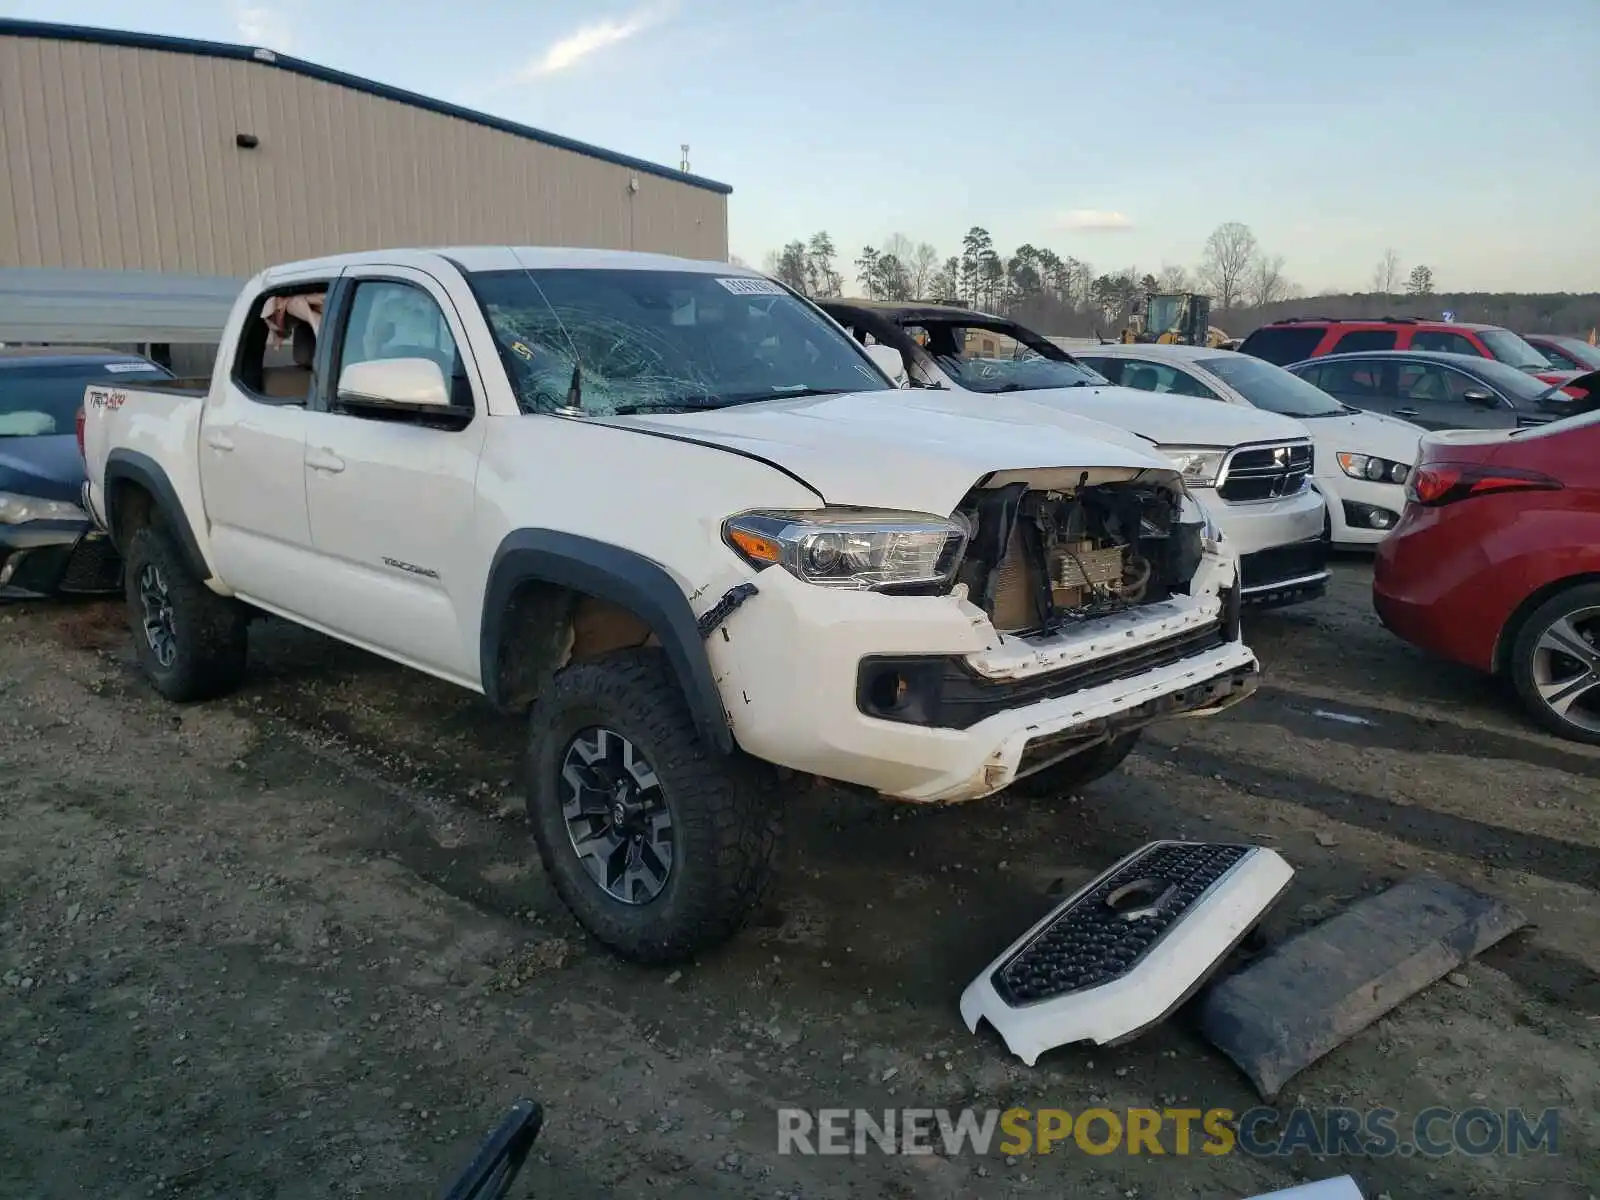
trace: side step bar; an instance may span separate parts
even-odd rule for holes
[[[1125,1041],[1165,1018],[1195,992],[1285,891],[1294,871],[1272,849],[1238,844],[1156,841],[1135,851],[1065,900],[1008,947],[964,990],[959,1007],[970,1032],[985,1019],[1001,1036],[1009,1049],[1031,1067],[1046,1050],[1084,1040],[1106,1045]]]

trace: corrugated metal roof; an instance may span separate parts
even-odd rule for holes
[[[66,269],[0,268],[0,342],[181,343],[215,344],[221,342],[221,332],[244,280],[152,272]]]
[[[469,122],[516,136],[726,195],[733,191],[729,185],[531,127],[262,48],[138,32],[4,18],[0,18],[0,35],[129,47],[255,62]]]

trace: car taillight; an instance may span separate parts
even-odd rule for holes
[[[80,406],[76,412],[75,421],[75,434],[81,458],[86,456],[85,443],[86,416],[84,407]]]
[[[1559,490],[1564,486],[1557,480],[1541,473],[1517,468],[1475,464],[1427,463],[1418,466],[1409,477],[1406,490],[1408,499],[1424,506],[1435,507],[1482,495],[1523,490]]]

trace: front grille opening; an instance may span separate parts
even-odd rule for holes
[[[1314,467],[1314,452],[1310,443],[1288,443],[1279,445],[1242,448],[1233,452],[1225,464],[1217,490],[1221,498],[1230,502],[1248,502],[1275,499],[1296,494],[1303,488]]]
[[[956,514],[973,532],[957,577],[1002,634],[1038,633],[1166,599],[1185,591],[1203,556],[1201,524],[1181,521],[1182,496],[1164,487],[1135,483],[1112,483],[1055,491],[1032,490],[1022,483],[970,493]]]

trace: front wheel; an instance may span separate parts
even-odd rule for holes
[[[1082,752],[1016,780],[1006,789],[1009,793],[1027,798],[1048,799],[1074,794],[1118,768],[1134,749],[1140,739],[1142,731],[1137,730],[1110,739]]]
[[[1522,622],[1512,644],[1509,664],[1511,680],[1522,702],[1534,719],[1558,736],[1600,745],[1600,583],[1572,586],[1544,602]]]
[[[749,760],[722,754],[702,742],[679,686],[659,649],[622,651],[565,668],[551,682],[531,710],[527,771],[528,812],[540,858],[563,902],[590,934],[624,959],[662,964],[687,958],[730,938],[757,910],[769,885],[778,838],[778,807],[768,774]]]

